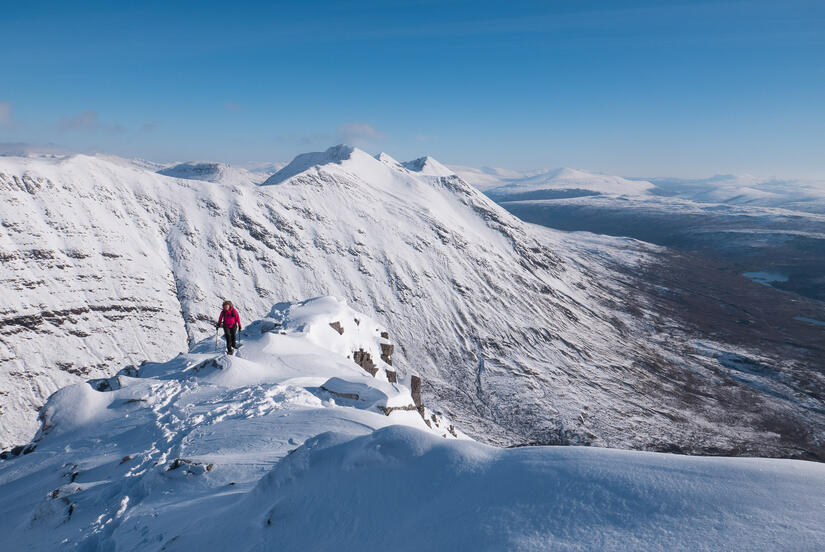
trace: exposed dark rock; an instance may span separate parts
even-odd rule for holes
[[[386,371],[388,382],[393,383],[397,383],[397,372],[393,370],[386,370]]]
[[[53,310],[44,310],[38,313],[12,317],[0,320],[0,329],[7,333],[14,333],[24,330],[36,330],[46,322],[54,326],[59,326],[66,322],[73,324],[77,322],[77,316],[92,312],[97,312],[108,319],[122,318],[125,313],[159,313],[164,310],[159,307],[130,305],[132,304],[116,305],[91,305],[87,307],[75,307],[67,309]]]
[[[6,450],[0,453],[0,459],[5,460],[19,455],[22,450],[17,450],[21,448],[17,446],[9,450]]]
[[[49,179],[28,175],[19,176],[15,175],[7,175],[0,172],[0,189],[12,191],[22,191],[34,195],[42,189],[47,188],[51,188],[55,185]]]
[[[386,331],[382,331],[384,332],[381,332],[380,336],[385,339],[389,339],[389,333]]]
[[[36,449],[36,443],[30,443],[26,445],[19,445],[7,450],[0,452],[0,459],[5,460],[19,456],[29,454]]]
[[[423,410],[422,395],[422,381],[420,377],[416,375],[412,375],[411,378],[410,386],[412,397],[414,403],[418,408]]]
[[[214,465],[210,463],[209,464],[205,464],[188,459],[182,458],[176,458],[169,466],[166,471],[172,471],[177,469],[183,467],[187,473],[197,474],[210,471],[213,469]]]
[[[391,407],[378,406],[376,407],[388,417],[393,411],[417,411],[420,409],[416,405],[412,404],[411,405]]]
[[[392,362],[391,356],[394,351],[394,345],[387,343],[381,343],[381,359],[387,364],[391,366]]]
[[[329,325],[341,335],[344,333],[344,329],[340,321],[336,321],[329,324]]]
[[[86,382],[94,389],[101,392],[113,391],[121,388],[120,381],[116,375],[115,377],[102,379],[93,379]]]
[[[137,368],[132,365],[128,365],[116,373],[118,376],[121,375],[135,378],[139,377],[139,373]]]
[[[362,368],[373,376],[377,375],[378,369],[372,359],[370,354],[362,349],[358,349],[360,350],[353,353],[353,359],[356,364],[362,367]]]

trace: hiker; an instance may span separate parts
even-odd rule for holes
[[[239,315],[237,311],[233,306],[231,301],[225,300],[223,303],[221,312],[216,327],[218,329],[223,326],[225,334],[227,353],[231,355],[237,346],[236,336],[241,327]]]

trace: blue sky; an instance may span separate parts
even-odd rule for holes
[[[121,3],[115,2],[5,3],[2,9],[0,59],[0,142],[49,143],[79,151],[100,151],[161,161],[211,159],[239,164],[289,160],[293,155],[346,141],[372,152],[385,151],[402,160],[428,154],[450,164],[527,168],[569,166],[629,176],[673,175],[691,177],[725,172],[788,177],[825,177],[825,3],[820,1],[746,2],[485,2],[414,2],[186,3]]]

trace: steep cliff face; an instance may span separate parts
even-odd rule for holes
[[[123,364],[170,358],[214,331],[213,321],[223,298],[232,299],[245,319],[265,315],[273,303],[320,295],[337,295],[380,320],[394,337],[393,367],[412,368],[424,377],[423,395],[431,397],[469,434],[497,444],[578,443],[623,447],[795,455],[802,449],[819,455],[818,428],[825,427],[820,401],[794,394],[793,383],[774,378],[754,383],[731,377],[735,372],[677,331],[638,294],[636,277],[655,261],[657,249],[634,241],[561,234],[522,223],[458,177],[416,171],[435,162],[405,166],[376,159],[356,149],[342,146],[299,157],[262,185],[175,179],[111,160],[80,156],[58,159],[0,158],[0,185],[3,189],[2,266],[2,365],[3,445],[25,441],[34,431],[35,410],[57,386],[81,377],[109,375]],[[792,435],[777,430],[777,424],[803,428]],[[375,351],[369,361],[377,364],[383,351]],[[737,351],[744,358],[759,360],[748,351]]]

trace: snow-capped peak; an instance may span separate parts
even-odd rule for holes
[[[331,147],[323,152],[311,152],[297,155],[292,161],[269,178],[262,184],[267,185],[278,184],[288,179],[312,168],[332,164],[336,164],[340,165],[346,161],[352,159],[354,155],[358,157],[364,156],[369,157],[366,153],[351,146],[341,144]]]
[[[401,164],[407,169],[419,173],[425,176],[451,176],[455,174],[455,172],[430,156],[424,156]]]
[[[379,152],[375,157],[375,159],[395,169],[400,170],[405,170],[404,166],[398,161],[391,156],[384,152]]]

